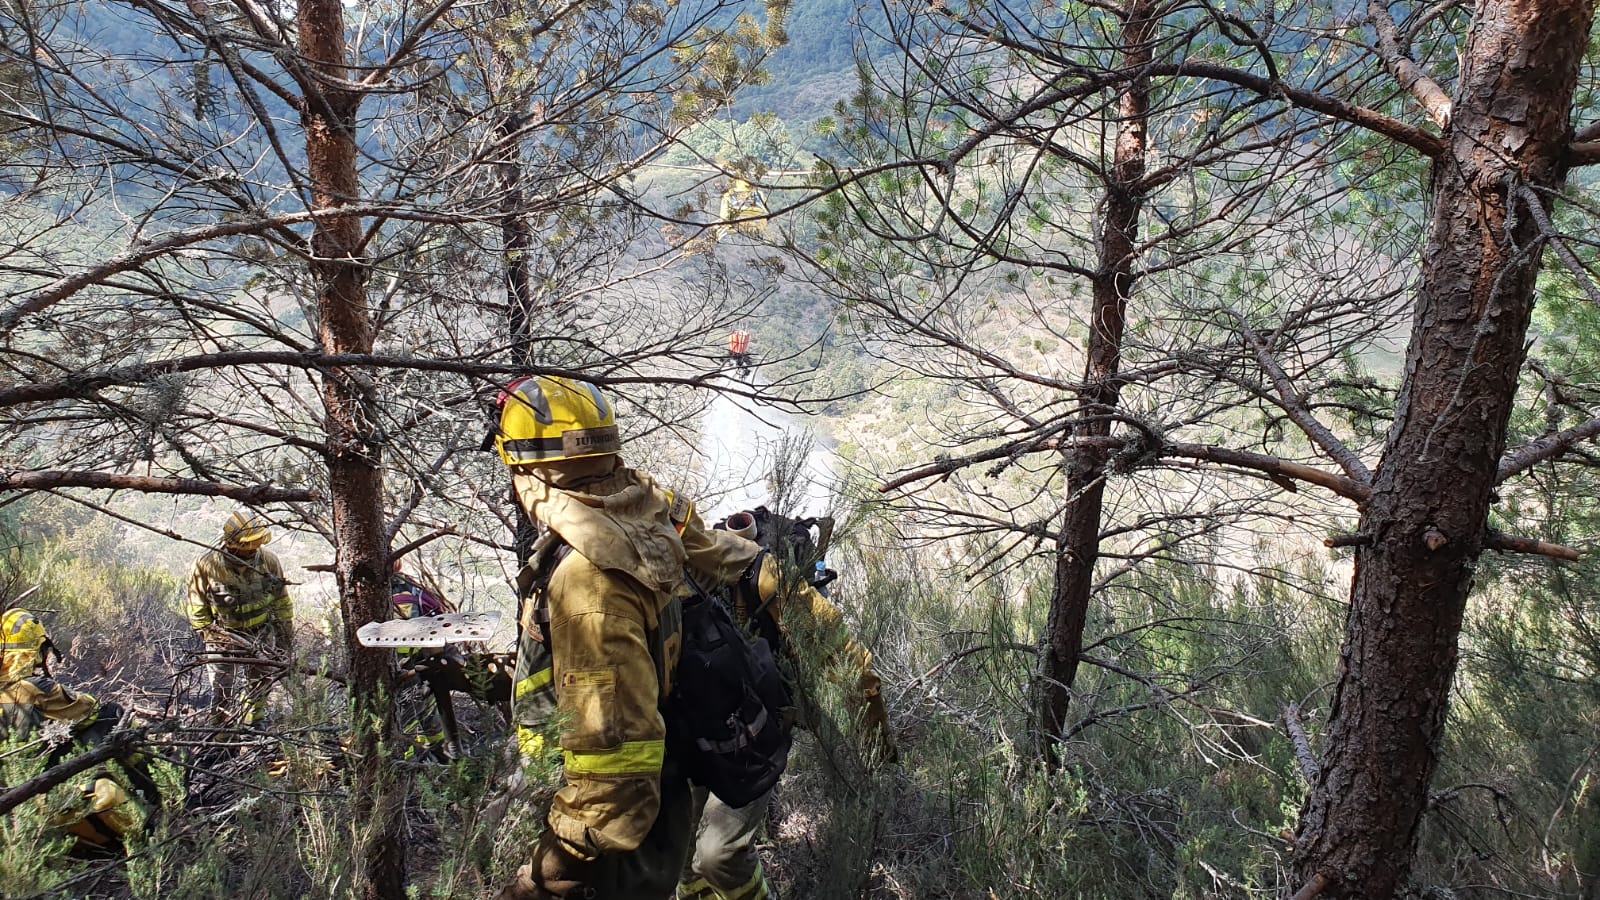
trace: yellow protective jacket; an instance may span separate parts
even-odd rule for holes
[[[269,551],[259,549],[253,558],[243,559],[218,548],[196,561],[190,576],[188,595],[188,616],[192,628],[203,629],[215,624],[234,630],[249,632],[275,622],[286,629],[293,621],[293,605],[278,557]]]
[[[513,478],[520,501],[529,514],[574,548],[551,572],[546,590],[550,642],[547,667],[529,666],[534,654],[520,650],[515,693],[519,726],[533,725],[540,711],[559,710],[566,783],[553,800],[548,826],[567,852],[583,860],[638,848],[659,813],[667,731],[658,706],[670,688],[681,642],[681,597],[688,595],[684,566],[717,583],[733,583],[755,557],[759,549],[729,534],[707,530],[689,503],[658,487],[649,475],[619,466],[606,473],[606,460],[543,475],[555,484],[528,473]],[[528,650],[540,631],[531,602],[524,607],[522,647]]]
[[[658,705],[670,687],[680,645],[681,597],[688,595],[684,567],[706,586],[733,586],[761,553],[760,545],[729,532],[707,529],[690,503],[657,486],[651,477],[602,458],[557,470],[515,474],[514,485],[524,510],[574,549],[551,571],[546,588],[550,647],[542,648],[535,603],[526,603],[520,625],[523,633],[514,692],[519,725],[526,728],[558,709],[566,783],[552,802],[548,825],[567,851],[582,860],[637,849],[660,811],[666,730]],[[777,564],[768,557],[759,580],[762,596],[771,597],[782,589],[790,599],[774,603],[775,614],[805,629],[836,658],[846,659],[860,668],[861,703],[883,708],[869,652],[848,636],[838,609],[808,585],[782,585]]]
[[[879,676],[873,668],[871,652],[851,635],[840,610],[798,573],[785,573],[772,554],[767,554],[762,561],[757,590],[760,599],[771,612],[791,653],[801,646],[809,658],[832,661],[855,679],[847,696],[863,726],[879,744],[879,750],[889,757],[896,755]],[[742,623],[746,623],[751,611],[743,609],[741,604],[737,612]],[[754,543],[734,535],[734,539],[759,548]],[[729,533],[717,530],[716,536]]]
[[[0,662],[0,742],[28,740],[48,719],[75,724],[91,719],[98,707],[97,701],[90,694],[74,692],[47,676],[33,674],[38,653],[9,651]]]

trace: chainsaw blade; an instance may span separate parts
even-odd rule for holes
[[[364,647],[423,648],[443,648],[449,644],[490,640],[502,614],[496,611],[484,612],[457,613],[369,623],[360,627],[357,633],[358,642]]]

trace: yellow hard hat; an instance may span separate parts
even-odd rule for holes
[[[232,513],[222,530],[222,541],[225,546],[235,548],[252,548],[264,545],[271,541],[271,533],[264,519],[249,510],[239,510]]]
[[[558,376],[533,376],[513,382],[500,396],[500,422],[495,444],[501,458],[508,466],[531,465],[620,453],[621,443],[612,407],[598,387],[588,382]]]
[[[16,651],[30,651],[37,654],[51,641],[45,628],[28,610],[15,608],[6,612],[0,620],[0,651],[8,653]]]

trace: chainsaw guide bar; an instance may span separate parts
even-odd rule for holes
[[[502,614],[496,611],[483,612],[457,613],[369,623],[360,627],[357,633],[358,642],[364,647],[390,647],[443,648],[449,644],[490,640]]]

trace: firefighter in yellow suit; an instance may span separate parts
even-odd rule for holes
[[[93,720],[98,706],[94,696],[68,689],[51,678],[45,668],[48,653],[54,648],[48,634],[41,623],[25,609],[13,608],[0,617],[0,740],[25,740],[48,720],[63,721],[76,726]]]
[[[0,746],[26,744],[50,720],[70,724],[75,738],[92,743],[104,736],[122,715],[116,704],[100,704],[90,694],[73,691],[51,678],[47,663],[54,646],[44,626],[27,610],[13,607],[0,618]],[[81,795],[70,808],[53,810],[52,823],[77,838],[82,847],[113,847],[142,820],[124,787],[106,771],[98,771],[83,779]],[[52,765],[77,746],[69,742],[47,757],[46,765]]]
[[[279,557],[263,548],[273,537],[264,520],[244,510],[234,512],[223,527],[221,547],[206,554],[193,565],[188,587],[188,616],[191,626],[199,633],[211,658],[212,708],[216,718],[247,725],[256,723],[264,711],[270,686],[280,672],[273,667],[256,664],[235,664],[217,659],[224,657],[263,659],[287,663],[293,656],[293,606]]]
[[[515,713],[525,752],[540,750],[539,727],[558,712],[566,782],[553,801],[546,828],[529,863],[500,894],[500,900],[582,897],[600,900],[666,897],[672,893],[688,857],[694,800],[687,781],[667,751],[666,726],[658,707],[670,689],[681,640],[681,598],[687,595],[686,566],[708,584],[734,585],[761,553],[758,545],[728,532],[707,530],[689,502],[658,486],[650,476],[623,466],[614,414],[607,399],[595,385],[571,379],[543,376],[515,381],[502,396],[497,450],[511,469],[519,502],[531,517],[573,549],[542,575],[546,604],[523,603],[514,694]],[[548,540],[531,566],[547,564]],[[767,887],[756,860],[753,872],[764,891]]]
[[[870,750],[877,759],[894,760],[896,749],[878,675],[872,667],[872,653],[851,637],[838,608],[796,573],[784,571],[772,554],[763,554],[756,577],[757,599],[769,612],[792,652],[794,639],[803,636],[807,652],[817,658],[832,660],[853,679],[846,696],[860,720],[862,731],[873,744]],[[677,900],[775,900],[777,894],[765,876],[755,844],[772,798],[771,792],[744,807],[733,809],[701,787],[693,788],[695,840],[676,892]],[[734,614],[743,626],[752,627],[744,595],[736,595]],[[750,559],[762,551],[759,545],[743,536],[736,537]],[[736,533],[718,530],[715,535]]]

